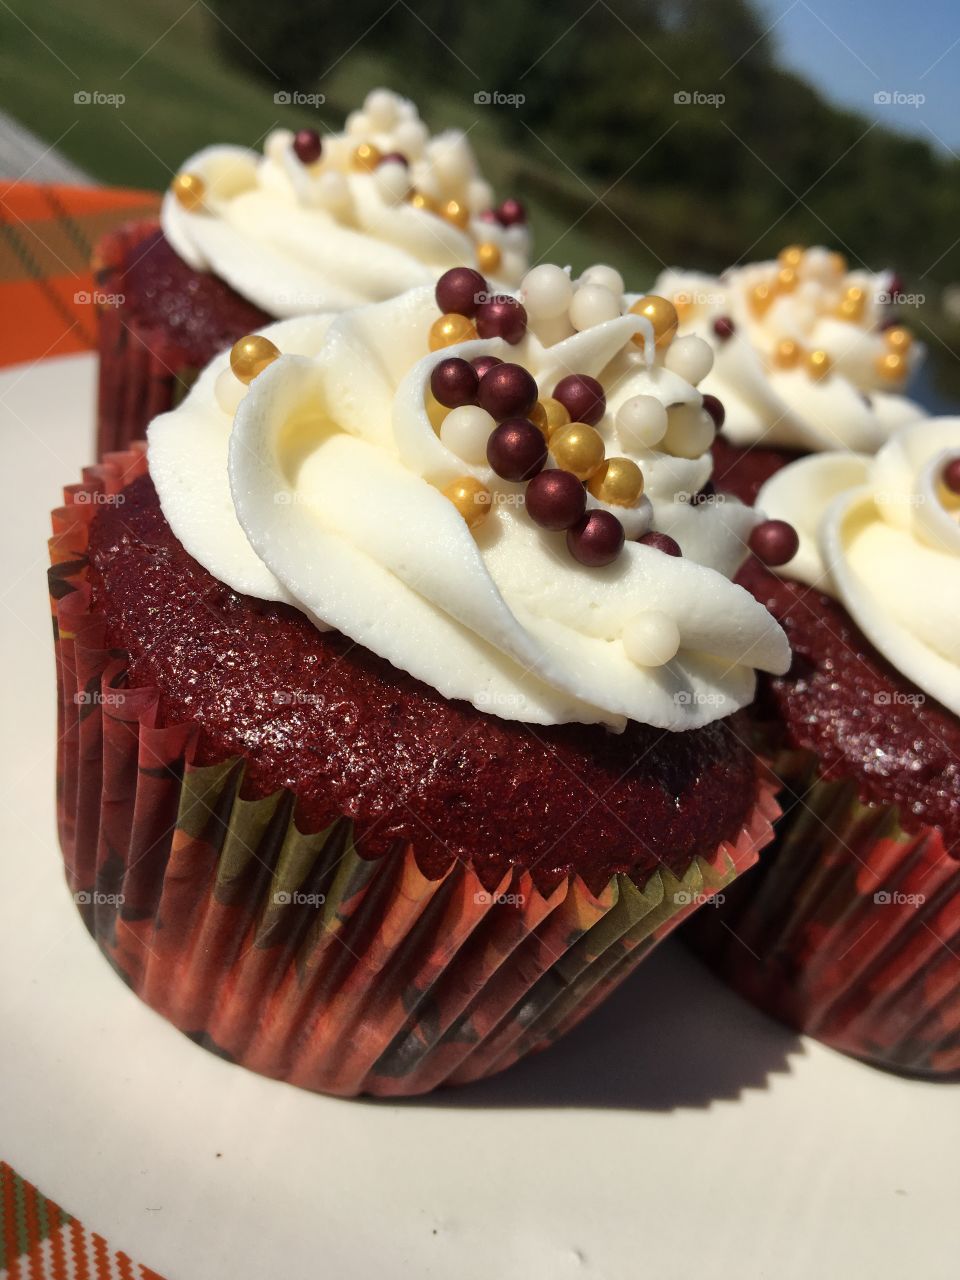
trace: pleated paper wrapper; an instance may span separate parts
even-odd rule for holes
[[[598,895],[572,876],[544,895],[525,871],[512,870],[491,890],[457,860],[439,880],[425,877],[409,844],[373,861],[358,856],[347,817],[314,834],[298,831],[290,791],[252,800],[242,798],[243,761],[196,764],[197,730],[192,724],[160,725],[157,689],[128,687],[126,654],[105,649],[102,620],[88,609],[85,558],[88,525],[98,506],[147,467],[143,451],[109,456],[64,495],[67,505],[54,513],[50,582],[54,611],[59,689],[58,813],[67,880],[87,927],[112,965],[141,999],[196,1041],[246,1068],[314,1090],[336,1094],[411,1095],[488,1076],[560,1037],[611,992],[668,932],[755,862],[778,814],[774,781],[761,769],[757,800],[738,838],[691,862],[682,877],[660,869],[641,884],[617,874]]]
[[[783,753],[774,767],[789,782],[773,846],[766,850],[756,871],[726,892],[717,911],[699,913],[683,934],[717,972],[746,997],[777,1018],[839,1050],[884,1067],[913,1074],[944,1077],[960,1073],[960,863],[935,827],[906,832],[894,807],[861,803],[854,781],[825,780],[813,753]],[[803,799],[788,805],[790,791]]]

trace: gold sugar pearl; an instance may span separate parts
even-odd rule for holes
[[[751,308],[757,316],[763,316],[773,302],[775,294],[774,290],[769,284],[762,283],[752,286],[749,295],[749,303]]]
[[[883,336],[887,345],[892,351],[905,352],[912,346],[913,336],[910,330],[904,326],[894,326],[884,331]]]
[[[840,252],[833,251],[828,254],[828,264],[830,268],[836,275],[843,276],[847,274],[848,270],[848,263],[846,257]]]
[[[811,378],[817,381],[825,379],[832,372],[833,361],[827,352],[821,349],[816,349],[808,352],[805,359],[806,369]]]
[[[458,200],[451,199],[444,202],[440,208],[441,216],[461,230],[465,230],[469,227],[470,217],[468,208]]]
[[[796,269],[801,263],[803,259],[805,251],[803,247],[799,245],[791,245],[782,249],[778,255],[778,261],[781,267]]]
[[[876,364],[877,372],[884,381],[895,383],[900,381],[906,376],[908,369],[907,359],[904,353],[894,350],[889,350],[878,358]]]
[[[574,422],[555,431],[550,440],[550,451],[559,468],[572,472],[581,481],[587,481],[603,465],[605,450],[603,440],[597,431],[586,423]]]
[[[502,256],[499,246],[492,242],[482,242],[476,246],[477,267],[482,273],[494,273],[501,267]]]
[[[652,324],[656,349],[662,349],[669,345],[676,333],[679,321],[677,310],[673,303],[667,299],[657,295],[648,295],[639,299],[630,306],[630,313],[646,317]],[[632,340],[637,346],[644,347],[643,334],[634,334]]]
[[[382,158],[382,154],[379,148],[373,143],[365,142],[358,145],[354,150],[351,157],[352,166],[356,171],[365,172],[371,172],[376,169]]]
[[[472,320],[457,313],[448,313],[439,317],[432,325],[429,332],[429,346],[431,351],[436,351],[445,347],[476,339],[478,338],[478,332]]]
[[[435,214],[439,214],[439,207],[437,201],[432,197],[421,191],[411,189],[406,198],[412,207],[423,211]]]
[[[606,461],[589,480],[588,489],[595,498],[607,504],[628,507],[634,506],[642,494],[644,487],[644,479],[640,467],[629,458],[615,457]]]
[[[796,269],[790,266],[782,266],[777,274],[777,288],[779,292],[791,292],[796,289],[798,282],[798,275]]]
[[[562,403],[552,397],[545,397],[536,403],[528,415],[529,419],[541,430],[548,440],[555,431],[571,422],[570,414]]]
[[[791,339],[784,339],[778,342],[772,354],[772,363],[775,368],[785,370],[796,368],[799,364],[804,351],[799,343]]]
[[[463,476],[443,487],[442,493],[450,501],[471,530],[481,524],[489,516],[491,501],[491,491],[478,480],[469,476]]]
[[[858,286],[851,286],[846,289],[836,311],[837,317],[853,323],[859,323],[863,318],[867,300],[865,290]]]
[[[229,356],[232,373],[244,384],[249,384],[282,353],[271,340],[259,334],[252,334],[239,339],[232,348]]]
[[[202,178],[195,174],[184,172],[176,175],[171,184],[171,190],[180,205],[187,211],[194,212],[202,207],[206,191],[206,186]]]

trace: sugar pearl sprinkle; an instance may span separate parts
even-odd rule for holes
[[[432,365],[424,402],[427,415],[445,449],[475,472],[443,490],[473,529],[498,505],[498,490],[515,495],[522,488],[524,514],[547,535],[564,533],[571,558],[594,570],[615,562],[628,536],[651,551],[678,557],[683,551],[672,537],[655,529],[656,513],[645,493],[644,463],[659,454],[690,461],[707,454],[725,415],[717,397],[693,389],[711,371],[714,355],[710,344],[697,336],[677,337],[676,310],[668,300],[650,294],[632,303],[623,294],[623,281],[614,268],[598,264],[577,281],[557,265],[541,264],[527,273],[516,296],[492,293],[489,281],[474,268],[453,268],[440,277],[434,290],[438,313],[427,336],[432,351],[451,350]],[[620,351],[629,367],[661,366],[690,385],[682,402],[666,404],[654,393],[628,396],[609,409],[606,389],[594,375],[570,370],[540,386],[524,361],[539,367],[549,346],[629,314],[643,315],[650,323],[640,344],[628,334]],[[661,665],[673,656],[679,641],[661,616],[645,616],[632,630],[631,657],[642,665]],[[500,340],[503,354],[458,355],[459,344],[477,339]],[[761,534],[758,545],[777,553],[776,538]],[[505,354],[515,346],[516,359]]]

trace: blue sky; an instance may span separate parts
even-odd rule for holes
[[[942,149],[960,153],[960,2],[953,0],[849,0],[757,0],[772,29],[771,34],[781,62],[803,73],[828,97],[892,127],[920,135]],[[905,102],[875,103],[874,94],[924,95],[925,101],[916,106]]]

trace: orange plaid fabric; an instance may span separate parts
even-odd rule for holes
[[[96,346],[96,313],[91,263],[94,246],[102,235],[123,222],[152,215],[158,209],[159,197],[153,193],[118,189],[0,181],[0,314],[4,339],[0,345],[0,366],[85,351]]]

